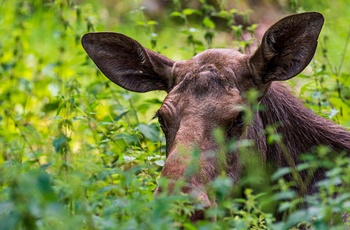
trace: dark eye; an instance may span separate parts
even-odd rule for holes
[[[234,124],[235,127],[239,128],[244,126],[244,113],[245,112],[241,111],[236,118]]]
[[[241,135],[243,130],[245,118],[245,114],[242,110],[236,117],[233,123],[231,123],[231,125],[227,131],[227,134],[228,138],[237,138]]]
[[[157,112],[155,116],[157,119],[158,117],[158,121],[160,125],[160,126],[164,132],[165,128],[166,130],[166,126],[164,120],[159,112]]]

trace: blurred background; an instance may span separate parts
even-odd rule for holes
[[[129,229],[140,228],[159,229],[178,226],[185,223],[190,230],[195,226],[181,216],[194,210],[183,197],[161,203],[154,202],[152,194],[165,158],[165,142],[158,123],[152,118],[166,95],[162,92],[153,92],[142,94],[128,92],[114,85],[103,76],[87,56],[80,44],[81,36],[87,32],[108,31],[122,33],[133,38],[146,47],[175,60],[187,59],[208,48],[232,48],[248,53],[254,52],[266,29],[284,16],[305,11],[318,11],[324,15],[325,21],[316,55],[308,68],[294,80],[289,82],[306,105],[320,115],[350,128],[350,49],[349,45],[350,29],[350,2],[346,0],[245,0],[103,0],[99,1],[85,0],[0,0],[0,210],[0,229]],[[238,219],[229,219],[236,224],[242,224],[242,229],[259,222],[262,211],[252,213],[243,211]],[[273,215],[264,213],[266,225],[273,226]],[[172,215],[164,215],[170,211]]]

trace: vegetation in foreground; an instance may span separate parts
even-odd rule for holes
[[[242,36],[255,33],[256,25],[247,23],[254,11],[242,10],[243,1],[238,1],[237,8],[227,8],[224,0],[215,7],[206,1],[201,0],[198,9],[184,6],[185,1],[173,1],[173,5],[162,10],[162,14],[152,15],[137,1],[105,2],[105,5],[91,1],[74,2],[70,1],[15,1],[3,0],[0,9],[0,26],[2,34],[0,41],[0,126],[0,229],[170,229],[182,226],[186,229],[297,229],[305,226],[315,229],[343,229],[350,224],[342,221],[342,213],[350,213],[350,159],[343,154],[332,160],[328,148],[320,146],[315,153],[305,153],[302,164],[296,170],[327,168],[327,178],[318,185],[321,192],[302,199],[291,189],[294,183],[286,182],[282,177],[292,170],[284,167],[268,178],[259,178],[259,172],[253,172],[239,184],[233,186],[223,174],[209,186],[210,192],[218,197],[218,206],[207,211],[208,220],[195,223],[189,222],[189,215],[193,210],[201,207],[193,206],[187,196],[162,196],[156,199],[152,196],[157,183],[167,183],[156,180],[164,162],[164,138],[157,123],[152,118],[165,95],[161,93],[133,94],[116,87],[101,74],[87,57],[80,44],[81,35],[90,31],[115,31],[127,34],[149,47],[176,60],[185,59],[209,47],[232,47],[246,51],[257,42],[254,38],[242,40]],[[350,128],[349,70],[349,31],[347,15],[350,8],[345,0],[339,0],[315,5],[316,0],[301,4],[289,0],[290,11],[316,10],[325,14],[326,24],[321,36],[318,52],[309,69],[292,82],[304,103],[317,113]],[[268,192],[258,188],[270,181],[277,181],[277,185]],[[268,131],[270,141],[280,141],[280,136]],[[232,196],[238,189],[242,192],[243,198]],[[277,208],[277,214],[269,209],[273,205]],[[276,215],[282,216],[282,221],[276,221]],[[211,217],[216,217],[216,222],[210,221]]]

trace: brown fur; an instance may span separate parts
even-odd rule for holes
[[[291,94],[286,87],[279,83],[273,83],[261,101],[262,106],[266,108],[262,111],[255,115],[254,124],[260,124],[257,130],[255,125],[249,126],[248,138],[256,141],[260,153],[264,154],[263,158],[268,162],[272,162],[279,167],[294,167],[300,160],[300,154],[314,151],[315,147],[322,145],[330,147],[333,151],[338,153],[345,152],[350,154],[350,133],[344,128],[332,122],[317,115],[303,105],[301,101]],[[263,131],[268,125],[278,125],[274,132],[281,134],[283,138],[283,144],[286,148],[287,152],[292,158],[292,163],[287,160],[283,148],[278,144],[274,144],[268,145]],[[314,176],[311,183],[304,186],[308,186],[307,191],[301,191],[301,193],[310,193],[315,191],[314,182],[319,181],[324,176],[322,171],[318,171]]]

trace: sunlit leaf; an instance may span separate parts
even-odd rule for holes
[[[204,26],[210,28],[210,29],[214,29],[215,28],[215,24],[209,17],[205,17],[202,22]]]
[[[194,14],[201,15],[202,14],[201,11],[195,9],[189,8],[187,8],[183,10],[182,13],[189,16],[190,15]]]

